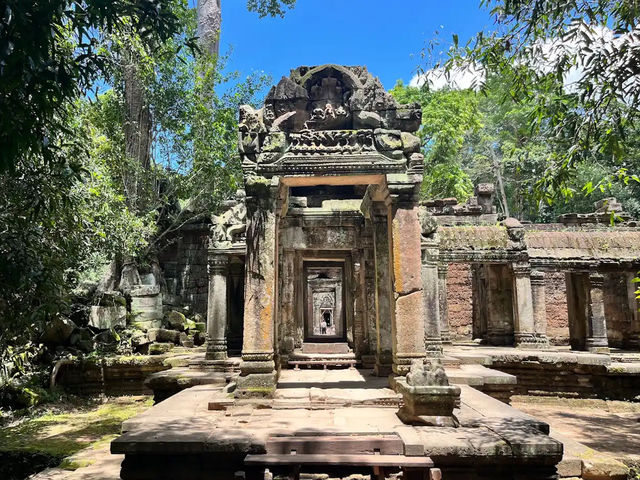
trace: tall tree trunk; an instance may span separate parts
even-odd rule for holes
[[[150,153],[151,149],[152,118],[149,106],[145,98],[144,86],[140,74],[136,55],[132,54],[125,62],[123,70],[124,87],[125,119],[124,129],[125,135],[125,149],[127,156],[135,161],[135,171],[130,172],[129,178],[125,185],[130,207],[139,212],[144,210],[145,198],[145,184],[144,180],[145,174],[150,169],[151,163]]]
[[[197,0],[197,32],[199,39],[200,48],[212,56],[218,56],[220,43],[219,41],[222,17],[221,16],[221,0]]]
[[[133,160],[133,166],[126,171],[123,178],[124,186],[129,208],[138,213],[146,213],[150,200],[149,196],[150,190],[148,173],[151,167],[152,117],[149,105],[145,97],[145,90],[139,67],[139,59],[135,52],[129,51],[123,59],[124,115],[125,153],[129,159]],[[129,258],[121,265],[116,265],[116,268],[121,267],[118,284],[118,288],[125,293],[129,292],[134,284],[141,283],[135,259]]]

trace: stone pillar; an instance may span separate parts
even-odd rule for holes
[[[599,353],[609,353],[605,313],[604,302],[604,294],[603,290],[604,276],[598,272],[592,271],[588,273],[588,288],[587,297],[588,301],[587,310],[587,330],[586,347],[590,352]]]
[[[570,341],[571,348],[574,350],[582,350],[586,349],[585,341],[587,334],[587,305],[586,291],[587,291],[585,278],[586,274],[579,272],[565,272],[567,307]]]
[[[365,285],[364,262],[362,250],[352,249],[353,267],[353,324],[354,350],[357,356],[361,356],[366,350],[366,310]]]
[[[441,263],[437,265],[438,285],[439,320],[439,326],[442,343],[447,344],[452,344],[449,324],[447,294],[447,276],[449,267],[447,263]]]
[[[260,177],[250,177],[245,180],[247,214],[245,284],[244,326],[241,371],[236,392],[237,397],[254,396],[272,396],[275,390],[276,378],[274,359],[274,327],[277,292],[277,217],[276,211],[278,187],[278,178],[270,180]]]
[[[513,298],[514,338],[515,346],[522,348],[535,348],[539,346],[535,337],[535,329],[533,309],[532,290],[530,276],[530,267],[528,263],[521,262],[512,264],[513,278]]]
[[[640,303],[635,292],[640,288],[640,283],[634,283],[633,280],[638,275],[635,273],[627,273],[626,277],[627,291],[627,295],[629,303],[629,309],[631,322],[631,326],[629,330],[628,347],[636,350],[640,350]]]
[[[534,328],[536,339],[542,346],[548,346],[547,329],[546,303],[545,280],[545,275],[543,271],[533,270],[530,275],[531,283],[533,307],[534,323]]]
[[[422,276],[423,298],[423,308],[425,332],[425,345],[427,357],[441,357],[443,353],[440,326],[440,302],[438,285],[439,281],[438,249],[434,242],[428,242],[422,241]]]
[[[228,300],[227,295],[227,280],[229,260],[228,255],[209,250],[208,255],[208,275],[209,279],[208,286],[207,332],[207,343],[205,360],[225,360],[227,357],[227,304]]]
[[[514,342],[514,318],[515,311],[513,297],[513,289],[514,285],[513,276],[509,270],[507,265],[495,264],[483,265],[486,280],[487,326],[486,337],[487,343],[491,345],[512,345]]]
[[[371,223],[373,230],[374,262],[375,268],[375,299],[376,321],[376,362],[373,374],[380,376],[386,376],[391,373],[392,361],[392,315],[391,304],[392,296],[390,272],[390,258],[388,216],[385,211],[383,215],[379,211],[372,214]]]
[[[425,338],[423,294],[422,289],[421,254],[421,226],[419,220],[417,203],[405,197],[404,192],[404,184],[397,190],[393,189],[390,193],[398,195],[391,207],[391,247],[392,255],[394,296],[395,300],[395,314],[392,318],[393,354],[393,372],[397,375],[406,375],[414,359],[425,358]]]
[[[364,301],[367,343],[365,349],[367,354],[361,356],[363,367],[373,368],[375,365],[375,360],[377,348],[377,330],[375,264],[375,258],[372,234],[373,228],[370,221],[366,219],[365,224],[368,234],[370,235],[361,237],[363,243],[364,277]]]

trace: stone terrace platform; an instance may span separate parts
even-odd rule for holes
[[[511,393],[536,395],[547,394],[583,398],[604,398],[620,400],[637,400],[640,382],[640,355],[636,352],[629,352],[613,349],[609,355],[570,350],[569,347],[551,347],[541,350],[528,350],[509,347],[497,347],[468,344],[445,345],[445,354],[458,360],[464,369],[476,365],[515,376],[518,380]],[[456,375],[447,370],[448,375]]]
[[[120,475],[124,479],[166,479],[233,478],[235,472],[244,470],[251,476],[244,464],[246,454],[269,454],[269,444],[277,437],[367,436],[373,441],[392,434],[402,441],[402,457],[430,457],[446,478],[512,478],[517,471],[518,478],[552,478],[562,457],[562,444],[548,436],[549,426],[467,385],[462,385],[460,407],[454,411],[460,427],[405,426],[396,415],[401,399],[394,391],[386,387],[387,379],[372,376],[369,370],[344,369],[340,370],[320,370],[282,371],[274,400],[234,400],[227,392],[228,387],[201,385],[184,390],[123,424],[123,434],[110,445],[112,453],[126,454]],[[338,475],[352,473],[371,473],[367,468],[338,471]]]

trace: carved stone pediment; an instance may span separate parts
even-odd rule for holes
[[[337,171],[348,171],[350,166],[359,173],[367,170],[403,173],[409,169],[415,173],[421,172],[420,140],[413,134],[420,127],[421,111],[417,104],[401,105],[394,100],[377,79],[370,75],[364,67],[347,67],[336,65],[325,65],[316,67],[300,67],[292,71],[289,77],[284,77],[270,91],[261,110],[246,106],[240,107],[239,148],[243,158],[243,167],[247,174],[274,174],[296,171],[296,158],[299,158],[297,173],[323,170],[330,172],[333,165]],[[325,169],[317,164],[322,160],[313,156],[326,159]]]

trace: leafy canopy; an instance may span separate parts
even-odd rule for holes
[[[101,34],[130,25],[140,36],[148,48],[171,37],[179,28],[179,19],[173,8],[176,0],[45,0],[32,1],[6,0],[0,8],[0,111],[6,113],[0,116],[0,171],[14,169],[21,157],[28,155],[37,155],[45,162],[55,161],[55,139],[59,131],[66,131],[65,117],[70,102],[91,87],[105,67],[105,57],[99,47]]]
[[[630,171],[634,153],[629,135],[637,123],[640,92],[640,5],[636,2],[621,0],[536,0],[482,0],[481,5],[489,8],[496,20],[496,30],[489,34],[480,32],[464,46],[459,46],[455,37],[446,66],[450,71],[461,66],[481,66],[491,75],[498,75],[507,81],[510,95],[518,101],[528,102],[533,108],[528,114],[532,129],[543,133],[550,141],[565,145],[564,149],[555,149],[549,157],[543,174],[534,186],[538,196],[550,202],[557,196],[566,196],[572,192],[565,186],[576,177],[576,167],[584,161],[604,160],[608,166],[604,185],[612,179],[638,181],[637,172]]]

